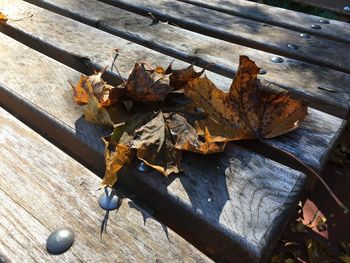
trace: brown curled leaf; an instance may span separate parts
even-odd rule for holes
[[[112,142],[111,145],[108,138],[104,138],[103,140],[105,144],[105,163],[106,167],[105,174],[100,186],[102,188],[107,187],[112,187],[117,180],[117,176],[121,169],[129,164],[133,157],[134,153],[127,143],[127,140],[123,141],[123,140],[115,146]],[[115,147],[115,149],[109,149]]]
[[[173,173],[179,173],[181,170],[180,166],[181,158],[181,151],[176,149],[172,141],[172,136],[170,130],[166,124],[165,117],[161,111],[152,120],[140,128],[135,131],[135,135],[132,144],[132,148],[136,150],[138,159],[142,160],[149,166],[160,172],[164,175],[167,176]]]
[[[133,100],[143,102],[149,102],[164,101],[165,97],[172,91],[172,89],[169,83],[169,75],[165,74],[164,69],[160,67],[153,69],[146,69],[146,65],[143,63],[136,63],[134,68],[127,81],[125,88],[128,94]]]
[[[177,70],[173,70],[172,67],[172,62],[167,69],[165,73],[171,74],[170,77],[170,84],[173,88],[174,90],[178,90],[182,88],[187,82],[193,79],[198,78],[204,73],[205,69],[203,69],[199,72],[196,72],[193,65],[191,65],[186,68]]]
[[[209,132],[210,136],[209,141],[220,142],[234,140],[261,138],[271,138],[293,130],[297,128],[300,121],[304,119],[307,114],[307,105],[305,101],[294,100],[290,98],[287,92],[277,92],[269,90],[263,90],[257,76],[259,69],[247,56],[241,56],[239,69],[228,93],[219,90],[207,77],[194,79],[188,82],[185,88],[185,95],[193,101],[198,106],[205,110],[208,116],[205,120],[197,121],[196,126],[197,132],[202,135]]]
[[[84,111],[85,117],[86,120],[93,123],[100,124],[108,126],[114,126],[114,124],[107,110],[103,107],[100,104],[96,97],[91,93],[89,97],[89,99],[88,103],[85,107]]]
[[[198,135],[194,127],[190,125],[184,117],[178,114],[172,113],[168,114],[164,114],[165,118],[166,118],[166,122],[170,130],[175,143],[175,148],[181,150],[189,151],[204,154],[208,154],[222,152],[224,151],[226,144],[225,142],[222,143],[210,142],[206,140],[210,137],[207,130],[202,139]]]

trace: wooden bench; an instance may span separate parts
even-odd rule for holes
[[[267,146],[257,147],[256,142],[231,144],[221,157],[185,154],[184,165],[189,172],[185,175],[163,177],[155,172],[142,174],[132,164],[127,174],[121,176],[119,187],[136,198],[136,203],[147,206],[150,214],[175,231],[216,261],[229,261],[254,262],[267,260],[276,241],[305,188],[307,177],[297,162],[274,154],[273,147],[278,147],[296,156],[321,174],[331,152],[343,132],[349,112],[350,57],[343,55],[349,47],[349,33],[339,37],[331,30],[315,33],[311,30],[302,30],[304,25],[295,25],[296,17],[312,20],[317,18],[271,7],[266,12],[286,12],[293,21],[285,24],[264,21],[263,17],[257,18],[226,12],[225,5],[215,9],[215,1],[205,5],[198,0],[190,1],[158,1],[37,0],[16,0],[3,10],[10,18],[6,24],[0,26],[0,79],[0,104],[15,116],[100,176],[104,169],[103,152],[104,148],[99,138],[111,131],[84,121],[81,109],[71,101],[72,92],[66,80],[76,81],[82,72],[88,74],[95,68],[103,68],[111,63],[112,50],[117,48],[120,54],[116,64],[123,77],[127,77],[135,62],[145,60],[154,65],[166,66],[175,58],[174,67],[183,67],[192,62],[201,67],[210,63],[208,75],[219,86],[226,90],[234,76],[239,54],[246,54],[268,73],[260,76],[262,80],[288,90],[297,97],[306,98],[310,101],[309,115],[298,130],[266,141]],[[165,261],[189,261],[183,253],[198,256],[192,260],[209,260],[189,245],[188,251],[183,250],[186,242],[171,232],[178,241],[170,254],[164,254]],[[140,246],[134,239],[148,246],[148,239],[156,240],[162,229],[152,235],[137,237],[137,230],[130,230],[136,234],[125,239],[125,243],[135,247]],[[74,170],[69,174],[69,166],[79,165],[70,158],[66,168],[67,189],[79,188],[76,180]],[[148,253],[141,251],[138,255],[154,259],[154,250],[161,255],[166,247],[157,248],[150,240]],[[91,201],[83,213],[97,213],[96,202]],[[281,56],[285,61],[281,64],[274,64],[269,60],[274,56]],[[128,230],[127,216],[141,218],[130,214],[123,218],[118,218]],[[339,28],[345,24],[331,20],[329,27]],[[108,226],[116,237],[121,230],[115,225]],[[304,31],[312,36],[309,40],[299,36]],[[299,50],[288,49],[288,44],[299,45]],[[107,78],[119,77],[112,72],[107,72]],[[111,240],[107,251],[113,250],[113,236]],[[90,179],[90,186],[98,184],[96,179]],[[154,17],[170,23],[154,22]],[[56,226],[54,220],[48,229],[52,230]],[[96,245],[95,249],[97,257],[101,254]],[[97,222],[88,221],[85,226],[92,225]],[[234,10],[227,0],[227,9]],[[41,211],[32,210],[33,217]],[[95,176],[87,172],[85,178]],[[128,253],[120,249],[114,253]],[[124,213],[133,213],[124,207]],[[178,251],[181,256],[172,258]],[[243,1],[236,4],[243,6]],[[51,197],[47,202],[54,202]],[[69,199],[65,193],[62,197]],[[95,229],[97,237],[99,229]]]
[[[97,189],[100,179],[94,174],[19,121],[0,107],[0,132],[1,136],[0,145],[1,149],[0,156],[2,160],[0,174],[0,257],[7,258],[9,262],[36,262],[40,261],[51,262],[165,262],[212,262],[207,257],[172,231],[154,219],[142,208],[129,199],[124,198],[117,212],[111,211],[108,223],[107,232],[100,235],[104,211],[97,206],[96,201],[100,193]],[[50,255],[45,249],[45,243],[50,231],[67,226],[72,228],[76,237],[74,245],[68,252],[58,256]]]

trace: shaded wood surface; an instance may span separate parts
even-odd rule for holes
[[[239,17],[192,5],[187,3],[163,0],[146,1],[140,0],[103,0],[103,2],[109,3],[122,8],[148,16],[150,12],[154,16],[188,29],[194,31],[232,42],[274,53],[309,62],[350,73],[350,57],[340,55],[346,53],[350,46],[347,44],[314,36],[308,39],[302,38],[298,35],[303,32],[294,31]],[[299,46],[299,50],[290,49],[286,46],[289,44],[295,44]]]
[[[189,3],[203,7],[219,11],[225,13],[247,18],[254,20],[302,32],[306,32],[313,35],[317,35],[346,43],[350,43],[350,24],[336,20],[323,18],[316,16],[295,11],[268,5],[245,0],[213,0],[209,1],[201,0],[177,0],[179,1]],[[311,28],[312,23],[320,25],[323,29],[315,29]],[[332,1],[326,0],[326,2],[333,6],[337,5]],[[320,19],[329,21],[329,24],[320,23]],[[345,7],[345,2],[349,5],[349,1],[343,1]],[[311,1],[301,1],[300,2],[308,3]]]
[[[164,223],[175,229],[188,240],[204,249],[206,253],[217,260],[233,260],[237,258],[250,262],[266,258],[293,208],[298,197],[302,192],[306,178],[303,174],[231,144],[223,155],[202,156],[193,154],[186,155],[184,159],[185,175],[172,176],[166,178],[155,172],[141,174],[132,166],[121,176],[120,185],[128,188],[152,208],[154,216],[162,219]],[[56,127],[65,126],[64,130],[71,130],[65,134],[60,134],[56,140],[69,139],[82,142],[83,146],[76,148],[72,145],[65,145],[67,150],[74,153],[84,160],[87,153],[92,149],[102,157],[102,144],[99,138],[104,130],[83,120],[80,108],[74,105],[70,88],[66,83],[66,76],[73,80],[79,77],[79,73],[3,35],[0,35],[0,62],[1,103],[28,121],[45,134],[57,132]],[[36,123],[28,118],[28,114],[32,110],[43,117]],[[102,159],[89,160],[92,167],[103,166]],[[8,98],[9,93],[13,96],[10,103],[3,98]],[[39,165],[48,166],[44,160]],[[73,170],[69,169],[69,174],[76,174]],[[27,74],[29,66],[32,74]],[[21,108],[25,108],[27,112],[21,112]],[[30,151],[29,146],[25,151]]]
[[[153,23],[151,18],[144,17],[118,8],[107,5],[96,0],[78,0],[74,1],[66,0],[32,0],[31,2],[59,13],[119,36],[126,39],[179,59],[202,66],[209,65],[208,69],[219,74],[232,78],[238,65],[239,54],[247,55],[268,72],[266,75],[259,75],[266,82],[273,83],[289,90],[297,96],[307,98],[313,107],[336,116],[346,118],[349,109],[350,75],[345,73],[284,57],[285,62],[281,64],[276,64],[269,61],[274,54],[269,53],[227,42],[176,27],[163,23]],[[31,27],[37,26],[32,23],[26,23],[26,33]],[[14,27],[24,27],[15,23]]]
[[[143,209],[126,197],[118,210],[109,213],[107,232],[100,236],[101,226],[105,213],[98,205],[98,198],[102,191],[95,190],[101,181],[98,177],[40,136],[1,108],[0,109],[0,148],[1,167],[0,172],[0,252],[12,262],[165,262],[210,262],[208,258],[168,228],[157,221]],[[62,255],[54,256],[47,253],[45,247],[46,240],[51,231],[63,227],[70,227],[75,235],[75,241],[71,249]]]
[[[321,8],[326,10],[330,10],[335,12],[340,13],[344,15],[350,15],[350,12],[344,12],[344,10],[343,10],[345,6],[350,6],[350,4],[348,0],[331,0],[333,1],[325,0],[292,0],[292,1],[307,5],[309,5]]]

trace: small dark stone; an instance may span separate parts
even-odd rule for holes
[[[310,35],[305,33],[301,33],[299,36],[303,38],[311,38],[311,36]]]
[[[279,57],[272,57],[270,60],[274,63],[282,63],[284,61],[283,58]]]
[[[321,26],[316,24],[312,24],[310,27],[314,29],[318,29],[316,30],[323,28]]]
[[[74,236],[73,232],[66,228],[62,228],[56,230],[50,234],[47,240],[46,245],[47,251],[51,254],[61,254],[68,250],[71,246],[72,245],[74,240]]]
[[[100,196],[99,200],[99,204],[102,209],[109,211],[114,210],[118,208],[120,204],[119,203],[119,198],[115,191],[107,188],[105,190],[104,188],[104,193]]]
[[[294,44],[289,44],[286,46],[290,49],[298,50],[299,48],[300,47]]]

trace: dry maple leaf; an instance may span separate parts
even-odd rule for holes
[[[86,120],[93,123],[105,125],[110,126],[114,126],[114,123],[111,118],[109,113],[108,112],[105,108],[101,106],[97,98],[91,93],[90,92],[88,104],[87,103],[84,110],[85,118]]]
[[[121,169],[125,166],[129,164],[132,159],[134,155],[134,151],[130,147],[131,142],[133,138],[135,129],[139,128],[143,125],[150,119],[153,114],[150,112],[142,112],[134,115],[124,124],[116,127],[111,135],[107,137],[103,138],[105,145],[105,160],[106,168],[104,177],[101,186],[102,188],[106,186],[112,187],[117,180],[118,174]]]
[[[160,67],[153,69],[146,69],[146,63],[136,63],[134,68],[127,81],[125,88],[128,94],[133,100],[143,102],[151,102],[164,101],[165,97],[173,90],[169,83],[169,75],[165,73],[164,69]]]
[[[104,138],[103,140],[105,144],[105,163],[106,167],[105,174],[100,186],[102,188],[107,187],[105,186],[112,187],[118,179],[117,175],[123,167],[129,164],[134,154],[133,150],[129,147],[128,142],[129,144],[129,138],[125,134],[125,140],[121,139],[119,143],[116,146],[110,143],[110,138]],[[115,147],[115,149],[111,151],[110,147]]]
[[[165,116],[161,110],[152,120],[140,128],[135,131],[135,135],[131,143],[133,149],[136,149],[138,159],[142,160],[149,166],[160,172],[166,176],[170,175],[172,173],[179,173],[181,170],[180,166],[181,160],[181,151],[176,149],[172,141],[172,137],[171,132],[169,128],[166,123]]]
[[[84,105],[88,103],[89,99],[89,94],[92,92],[99,102],[101,106],[105,107],[110,105],[119,100],[125,93],[124,84],[119,85],[118,87],[114,87],[108,84],[102,79],[102,75],[105,70],[103,70],[93,74],[89,76],[81,75],[81,76],[76,86],[69,82],[73,89],[74,93],[73,98],[76,103],[80,105]]]
[[[188,82],[185,87],[185,95],[189,98],[197,105],[206,111],[208,115],[207,119],[197,122],[196,125],[197,132],[201,135],[210,134],[208,141],[218,142],[223,141],[259,138],[271,138],[288,132],[298,128],[299,122],[304,119],[307,114],[307,103],[304,101],[291,99],[287,92],[279,92],[263,90],[257,76],[259,69],[247,56],[240,56],[240,64],[237,73],[228,93],[219,90],[207,77],[194,79]]]
[[[180,150],[184,150],[204,154],[208,154],[222,152],[224,151],[226,143],[222,143],[208,142],[206,138],[210,137],[208,133],[203,139],[199,137],[194,127],[187,122],[186,118],[178,114],[170,113],[164,114],[166,122],[170,130],[175,143],[175,148]]]
[[[1,12],[0,13],[0,23],[4,23],[2,24],[6,23],[8,19],[6,15]]]
[[[167,75],[168,74],[172,74],[170,76],[170,83],[171,87],[175,90],[181,89],[187,82],[191,80],[199,77],[204,73],[205,69],[203,69],[199,72],[196,72],[193,65],[191,65],[186,68],[177,70],[173,70],[172,67],[172,62],[166,70]]]

